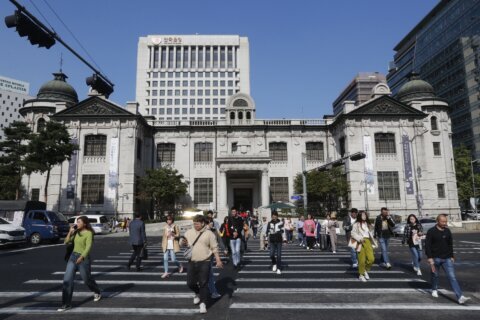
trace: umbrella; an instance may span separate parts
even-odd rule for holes
[[[295,205],[290,203],[277,202],[275,203],[271,203],[270,205],[262,207],[263,208],[270,208],[271,210],[286,209],[293,209],[297,207]]]

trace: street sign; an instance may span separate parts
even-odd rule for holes
[[[293,195],[292,197],[291,195],[291,200],[301,200],[302,198],[302,196],[300,195]]]

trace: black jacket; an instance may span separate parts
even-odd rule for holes
[[[267,236],[269,237],[269,241],[274,242],[283,242],[283,235],[282,235],[284,231],[284,223],[280,220],[278,219],[277,221],[273,221],[273,220],[268,223],[267,230]]]
[[[228,224],[228,225],[230,229],[230,237],[231,239],[235,239],[233,233],[236,231],[238,233],[238,237],[236,238],[241,238],[242,233],[244,224],[244,219],[239,216],[238,215],[234,217],[229,217]]]
[[[380,213],[380,215],[378,215],[375,221],[374,232],[375,237],[380,238],[388,238],[392,236],[393,234],[393,228],[395,227],[395,223],[391,217],[392,216],[387,217],[388,230],[383,231],[382,228],[383,217]]]

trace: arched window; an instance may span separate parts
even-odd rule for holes
[[[44,118],[40,118],[37,122],[37,132],[40,132],[44,130],[46,125],[46,122]]]
[[[230,112],[230,119],[233,120],[235,119],[235,112]]]
[[[269,154],[272,161],[287,161],[288,159],[287,143],[283,142],[273,142],[269,143]]]
[[[251,119],[251,112],[247,112],[246,115],[246,119],[249,120]]]
[[[211,143],[206,142],[204,143],[195,143],[194,148],[194,161],[197,162],[209,162],[213,160],[213,144]]]
[[[376,154],[396,154],[395,134],[391,133],[375,133],[375,146]]]
[[[239,112],[238,115],[238,119],[242,120],[243,118],[243,112]]]
[[[106,156],[106,145],[107,137],[104,135],[87,135],[89,136],[85,136],[84,151],[84,156]]]
[[[432,116],[430,120],[431,124],[431,130],[434,131],[438,130],[438,125],[437,118],[436,116]]]
[[[238,99],[234,101],[233,104],[234,107],[248,107],[248,102],[246,100],[242,99]]]

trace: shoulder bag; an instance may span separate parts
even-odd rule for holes
[[[70,257],[73,252],[74,248],[74,240],[76,235],[76,231],[72,236],[71,240],[66,246],[66,252],[64,258],[65,262],[69,262],[68,261]]]
[[[190,261],[192,257],[192,251],[194,246],[199,239],[203,233],[202,231],[197,237],[193,244],[187,249],[185,250],[183,254],[185,259],[188,261]]]

